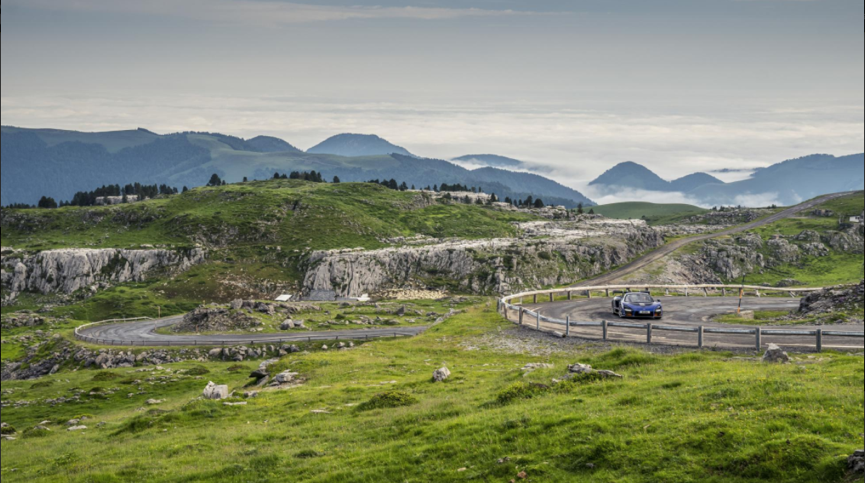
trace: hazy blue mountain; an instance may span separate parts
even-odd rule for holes
[[[366,181],[374,179],[393,179],[419,187],[458,183],[482,188],[499,196],[523,199],[531,195],[548,203],[576,207],[578,203],[594,204],[581,194],[540,176],[492,169],[473,172],[447,161],[398,154],[352,157],[296,152],[263,152],[261,139],[244,140],[219,134],[185,133],[160,136],[143,130],[112,133],[78,133],[66,131],[3,128],[0,140],[1,201],[4,206],[13,203],[35,204],[41,196],[51,196],[58,200],[70,200],[76,191],[89,191],[106,184],[146,183],[165,184],[179,188],[203,186],[214,172],[229,182],[239,182],[245,177],[252,179],[267,179],[277,173],[316,170],[329,179],[338,175],[342,181]]]
[[[706,185],[719,184],[725,184],[724,182],[717,178],[705,173],[695,173],[670,182],[670,190],[677,192],[689,192]]]
[[[787,161],[756,171],[750,179],[722,185],[711,185],[701,187],[691,193],[706,203],[724,205],[745,204],[754,197],[770,197],[784,205],[790,205],[828,193],[862,190],[865,177],[865,154],[858,154],[840,157],[824,154],[818,154]]]
[[[669,182],[663,179],[647,168],[639,164],[632,162],[625,162],[617,165],[590,183],[590,186],[607,187],[621,187],[652,191],[669,191],[671,187]]]
[[[345,134],[342,134],[332,137],[306,151],[311,154],[329,154],[347,157],[352,157],[382,155],[397,154],[412,156],[410,152],[403,148],[395,145],[375,135]]]
[[[522,167],[526,164],[522,161],[498,155],[484,154],[478,155],[468,155],[455,158],[454,161],[465,162],[472,162],[490,167],[505,168],[518,168]]]
[[[254,149],[254,151],[262,153],[283,153],[287,152],[292,153],[300,153],[302,151],[282,139],[266,136],[260,136],[247,140],[246,143]]]
[[[503,185],[509,188],[514,192],[546,193],[544,201],[549,204],[553,198],[573,200],[588,206],[596,204],[574,189],[562,185],[556,182],[536,174],[514,172],[490,167],[476,170],[471,172],[474,177]]]

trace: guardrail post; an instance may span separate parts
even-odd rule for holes
[[[567,293],[567,300],[570,301],[572,300],[572,293],[573,292],[569,291]]]
[[[722,294],[725,298],[727,295],[727,290],[726,288],[722,288]]]
[[[550,303],[553,303],[554,301],[554,293],[551,292],[549,295]]]
[[[586,293],[587,291],[587,297],[588,299],[592,299],[592,295],[591,290],[587,290]]]
[[[647,344],[652,344],[653,332],[653,324],[648,322],[647,327]]]
[[[533,297],[533,303],[536,304],[537,304],[538,297],[536,293]]]
[[[704,288],[704,297],[708,297],[708,289]]]
[[[685,292],[685,297],[689,297],[690,296],[689,291],[686,287]]]
[[[519,312],[519,326],[522,327],[523,325],[524,317],[524,313],[525,309],[522,307],[520,307]]]
[[[822,352],[823,348],[823,330],[821,329],[817,329],[816,334],[817,341],[816,342],[817,346],[817,350],[818,352]]]
[[[608,323],[605,319],[604,321],[602,321],[603,336],[603,340],[605,343],[608,339]]]
[[[762,328],[759,327],[755,329],[756,335],[756,348],[758,352],[761,351],[762,345]]]
[[[606,289],[606,298],[609,298],[610,296],[610,290],[608,289]]]
[[[704,328],[705,327],[701,326],[698,329],[698,348],[703,350],[704,346]]]
[[[567,316],[566,319],[566,337],[569,337],[570,335],[570,316]]]

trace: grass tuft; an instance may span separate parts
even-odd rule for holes
[[[404,407],[417,404],[420,400],[409,394],[398,391],[391,391],[375,395],[371,400],[358,406],[358,409],[362,411],[368,411],[372,410]]]

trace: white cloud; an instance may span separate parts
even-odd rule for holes
[[[290,3],[256,0],[146,0],[142,1],[116,0],[19,0],[11,3],[15,7],[67,11],[106,12],[171,16],[218,22],[276,26],[304,23],[361,19],[399,19],[442,20],[467,17],[481,17],[539,15],[548,15],[544,13],[508,10],[493,10],[470,8],[388,7],[357,6],[349,7]]]

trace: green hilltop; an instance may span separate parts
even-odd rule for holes
[[[593,208],[595,212],[608,218],[619,219],[642,219],[644,218],[652,224],[659,224],[658,221],[671,221],[677,218],[698,215],[707,212],[708,210],[695,206],[686,204],[659,204],[644,202],[625,202],[598,206]]]

